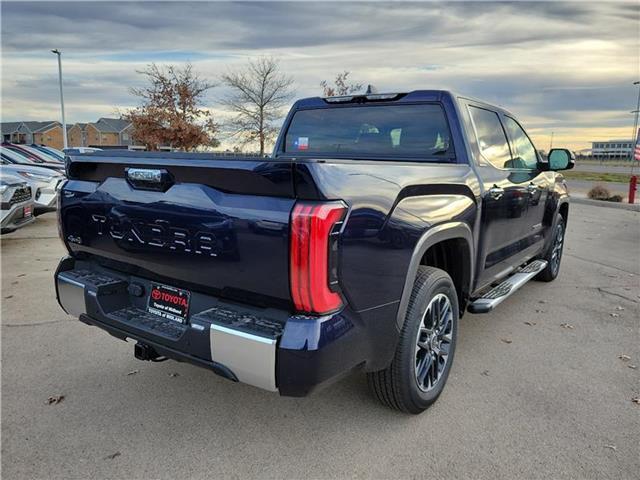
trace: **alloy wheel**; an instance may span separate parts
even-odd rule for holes
[[[558,271],[562,254],[562,250],[564,238],[564,227],[562,223],[559,223],[556,228],[555,236],[550,259],[551,269],[555,276]]]
[[[441,378],[447,365],[453,339],[453,311],[450,299],[447,295],[440,293],[432,298],[425,311],[417,333],[415,353],[415,377],[419,388],[424,391],[429,391],[437,385]]]

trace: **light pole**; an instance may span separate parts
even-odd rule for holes
[[[63,147],[64,149],[68,148],[67,134],[64,105],[63,89],[62,78],[61,53],[58,49],[54,49],[50,51],[57,55],[59,75],[59,84],[60,94],[61,108],[62,118],[63,140]]]
[[[632,143],[634,147],[637,140],[638,142],[638,132],[637,134],[639,120],[640,106],[640,88],[638,88],[638,92],[637,105],[635,110],[630,112],[635,114],[634,121],[634,126],[632,136]],[[634,152],[633,146],[630,155],[630,160],[634,161]],[[632,84],[638,86],[640,85],[640,81],[636,81]]]
[[[631,173],[628,198],[629,203],[633,204],[635,200],[635,193],[637,189],[637,177],[634,173],[635,162],[635,148],[639,140],[638,127],[640,108],[640,88],[638,88],[638,96],[636,109],[631,113],[635,113],[634,120],[634,127],[632,137],[632,148],[630,153],[631,167]],[[632,85],[640,86],[640,81],[635,81]]]

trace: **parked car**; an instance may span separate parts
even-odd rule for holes
[[[19,177],[0,170],[0,196],[1,200],[0,209],[0,233],[4,234],[12,232],[32,222],[35,218],[33,214],[34,203],[31,189],[27,183]]]
[[[46,163],[62,163],[62,161],[55,156],[48,152],[45,152],[37,148],[30,146],[19,144],[11,144],[10,147],[22,154],[30,157],[31,158],[38,159]]]
[[[410,413],[420,413],[436,400],[445,386],[453,361],[458,335],[458,320],[465,312],[488,313],[533,278],[552,282],[559,273],[569,209],[568,192],[560,171],[574,167],[570,151],[556,148],[543,160],[515,116],[500,107],[445,91],[428,91],[302,99],[295,103],[285,121],[271,158],[231,157],[192,153],[101,152],[68,157],[69,179],[61,191],[60,233],[68,252],[54,276],[59,304],[70,314],[121,339],[134,339],[134,355],[140,360],[176,359],[205,367],[225,377],[290,396],[303,396],[356,369],[366,372],[372,392],[384,405]]]
[[[39,156],[34,153],[27,150],[23,148],[19,144],[8,143],[4,142],[6,143],[2,143],[2,148],[10,150],[26,158],[32,162],[37,163],[44,163],[45,161]]]
[[[73,147],[69,148],[63,149],[63,151],[66,155],[73,154],[77,154],[92,153],[100,151],[104,151],[102,149],[93,147]]]
[[[38,166],[43,168],[52,169],[63,174],[65,170],[65,164],[56,162],[54,163],[44,162],[40,160],[34,160],[30,157],[22,153],[18,150],[12,149],[6,146],[6,144],[2,144],[0,147],[0,157],[10,163],[15,164]]]
[[[57,161],[64,162],[65,153],[60,150],[50,147],[43,145],[31,144],[30,146],[47,154],[54,157]]]
[[[34,213],[35,216],[48,212],[56,210],[58,191],[66,177],[55,170],[41,167],[21,164],[13,164],[3,158],[0,161],[2,164],[2,171],[20,177],[29,184],[33,193],[35,206]]]
[[[63,150],[65,154],[65,155],[76,154],[94,153],[95,152],[103,151],[103,149],[91,147],[70,147],[72,148],[67,148]]]

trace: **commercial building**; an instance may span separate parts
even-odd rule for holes
[[[634,145],[634,143],[630,140],[615,139],[613,140],[592,142],[592,147],[591,152],[592,158],[600,160],[629,160],[632,156]]]

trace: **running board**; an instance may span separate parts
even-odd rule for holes
[[[468,311],[472,313],[488,313],[514,293],[528,281],[547,267],[547,261],[543,260],[535,260],[522,268],[502,282],[468,305]]]

